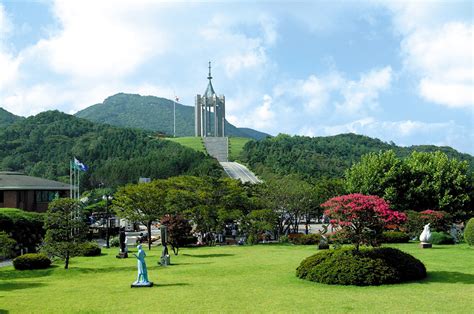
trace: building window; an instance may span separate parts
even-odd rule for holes
[[[36,191],[35,196],[37,204],[38,203],[46,202],[50,202],[56,198],[57,192],[53,191]]]

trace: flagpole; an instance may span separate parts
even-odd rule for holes
[[[175,112],[176,104],[176,95],[175,98],[173,101],[174,106],[173,107],[173,134],[175,138],[176,136],[176,110]]]
[[[69,168],[70,172],[69,180],[70,186],[70,192],[69,196],[72,200],[73,199],[72,190],[73,192],[72,181],[72,162],[70,159],[70,170]]]

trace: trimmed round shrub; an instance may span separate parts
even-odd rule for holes
[[[455,242],[454,238],[450,235],[443,232],[432,232],[431,235],[431,240],[430,240],[432,244],[440,245],[449,244],[455,244]]]
[[[13,265],[15,269],[20,270],[24,270],[43,269],[47,268],[51,265],[51,261],[48,256],[42,253],[29,253],[16,257],[13,261]]]
[[[408,243],[410,239],[410,237],[407,233],[399,231],[384,231],[382,235],[382,242],[385,243]]]
[[[296,272],[297,277],[308,280],[327,284],[350,285],[355,285],[360,286],[390,284],[422,279],[426,277],[426,268],[420,261],[412,256],[397,249],[391,248],[376,248],[374,249],[366,249],[358,251],[354,249],[343,249],[321,252],[309,257],[302,261]]]
[[[464,232],[464,238],[467,244],[474,247],[474,218],[471,218],[466,225]]]
[[[83,243],[81,250],[82,248],[82,256],[97,256],[101,255],[101,249],[97,243],[95,242],[88,242],[84,244]]]

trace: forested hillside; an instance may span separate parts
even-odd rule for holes
[[[449,157],[468,161],[471,171],[474,171],[474,156],[460,153],[450,147],[422,146],[401,147],[365,136],[350,134],[342,134],[328,137],[311,137],[283,135],[258,141],[250,141],[244,147],[241,158],[255,170],[260,175],[267,176],[273,174],[282,175],[295,174],[310,182],[323,177],[338,178],[343,176],[345,170],[360,160],[361,156],[370,152],[377,152],[381,150],[394,150],[399,157],[405,157],[414,151],[430,152],[439,151],[446,153]]]
[[[13,114],[0,107],[0,128],[2,128],[12,124],[17,121],[23,119],[23,117],[20,117]]]
[[[157,139],[152,132],[114,127],[95,123],[56,111],[48,111],[17,122],[7,127],[0,129],[0,170],[23,171],[31,175],[68,182],[69,170],[69,162],[74,156],[90,167],[90,171],[83,174],[83,184],[85,188],[96,187],[101,183],[111,186],[121,185],[130,182],[136,182],[139,177],[163,178],[183,174],[220,176],[222,172],[217,162],[203,154],[169,141]]]
[[[173,101],[163,98],[152,96],[142,96],[135,94],[127,94],[121,93],[107,98],[103,103],[94,105],[80,111],[74,115],[91,121],[110,124],[117,126],[128,127],[161,132],[169,135],[173,135]],[[176,136],[194,136],[194,107],[183,105],[176,102]],[[226,121],[226,136],[245,137],[255,139],[261,139],[270,135],[252,129],[244,128],[238,128]]]

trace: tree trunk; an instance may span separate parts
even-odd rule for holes
[[[151,227],[152,221],[148,221],[147,225],[148,239],[148,245],[150,251],[151,249],[151,243],[152,245],[151,236]]]
[[[68,251],[66,254],[65,263],[65,269],[68,269],[70,255]]]

